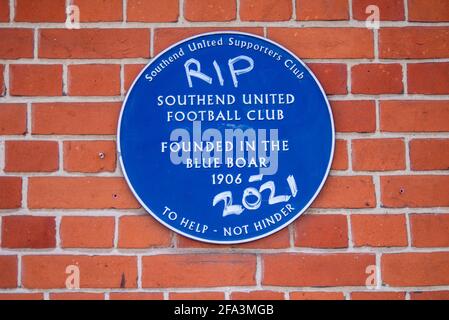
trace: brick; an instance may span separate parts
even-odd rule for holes
[[[139,208],[140,206],[132,194],[123,178],[109,177],[30,177],[28,189],[28,204],[29,208],[38,209],[50,209],[54,208],[69,209],[104,209],[111,208],[124,209]]]
[[[231,300],[284,300],[284,293],[282,292],[266,291],[259,290],[261,291],[238,292],[232,292],[231,295]]]
[[[2,248],[32,248],[36,249],[47,248],[53,248],[56,246],[55,231],[56,226],[54,217],[43,217],[21,216],[7,216],[2,218]]]
[[[127,0],[127,21],[132,22],[174,22],[178,21],[179,13],[179,0],[167,0],[163,1],[155,0]]]
[[[359,20],[364,21],[373,14],[372,11],[368,11],[368,13],[366,13],[368,6],[373,5],[377,6],[379,8],[380,20],[383,21],[402,21],[405,19],[404,4],[404,0],[353,0],[352,8],[353,10],[353,16],[355,20]]]
[[[49,289],[66,288],[66,283],[67,278],[71,273],[66,273],[66,268],[71,265],[79,267],[80,277],[80,288],[136,288],[137,284],[137,261],[136,257],[128,256],[94,256],[72,255],[32,255],[22,257],[22,282],[24,288],[35,289]]]
[[[63,147],[64,149],[64,170],[68,172],[83,172],[87,173],[106,172],[115,172],[117,159],[116,152],[116,145],[115,141],[88,141],[82,140],[80,141],[64,141]]]
[[[5,94],[5,90],[4,73],[5,67],[4,65],[0,65],[0,96],[4,96]]]
[[[291,292],[290,295],[290,300],[344,300],[345,298],[343,293],[341,292]]]
[[[371,94],[375,95],[384,94],[399,94],[404,92],[402,77],[403,77],[402,70],[402,66],[399,64],[359,64],[352,67],[351,72],[352,84],[351,92],[357,94]]]
[[[449,252],[433,252],[431,253],[409,253],[387,254],[383,254],[381,259],[382,269],[382,279],[384,284],[393,287],[406,287],[447,285],[449,282],[449,270],[447,267],[449,263]]]
[[[0,274],[0,288],[16,288],[17,286],[18,267],[17,256],[10,256],[2,255],[0,258],[0,270],[3,270]]]
[[[308,65],[317,78],[321,84],[324,90],[328,95],[347,94],[347,68],[345,64],[325,63],[313,64]]]
[[[43,293],[0,293],[0,301],[6,300],[4,301],[12,300],[10,301],[23,300],[44,300],[44,298]]]
[[[115,58],[119,59],[124,58],[149,58],[150,54],[150,33],[149,29],[81,29],[77,30],[57,29],[41,29],[39,32],[39,58],[88,59]]]
[[[110,301],[111,300],[164,300],[163,293],[157,293],[135,292],[111,292],[109,296]]]
[[[62,293],[50,293],[49,298],[50,296],[50,300],[104,300],[104,294],[102,293],[94,293],[74,292],[66,292]]]
[[[408,80],[408,93],[415,94],[449,94],[449,63],[421,63],[417,64],[407,64]]]
[[[292,0],[243,0],[240,3],[240,19],[243,21],[286,21],[291,19],[292,15]]]
[[[53,172],[59,169],[59,158],[58,141],[5,141],[5,172]]]
[[[95,64],[97,65],[90,64],[92,65],[70,65],[68,68],[68,94],[72,96],[116,96],[121,94],[120,81],[120,65]]]
[[[15,16],[14,20],[17,22],[65,22],[66,18],[65,6],[66,2],[65,0],[15,0]]]
[[[263,276],[262,285],[285,286],[311,286],[315,287],[338,286],[352,286],[365,285],[366,277],[365,271],[367,266],[375,264],[375,256],[370,254],[279,254],[263,255]]]
[[[225,300],[225,296],[223,292],[172,292],[169,295],[169,300]]]
[[[184,16],[186,20],[191,21],[231,21],[236,19],[236,0],[185,0],[184,5]]]
[[[449,247],[449,214],[414,214],[410,216],[410,218],[412,245],[415,247],[425,248],[426,247]]]
[[[410,141],[410,152],[411,170],[449,170],[449,139],[414,139]]]
[[[290,242],[289,231],[287,227],[269,236],[255,241],[239,244],[231,245],[227,246],[231,248],[242,249],[279,249],[286,248],[290,247]],[[177,238],[178,240],[177,247],[182,248],[192,248],[215,249],[219,249],[225,247],[222,245],[213,244],[202,242],[197,241],[178,235]]]
[[[336,129],[337,132],[360,132],[358,133],[373,132],[376,130],[376,110],[374,101],[366,101],[363,100],[359,101],[331,101],[331,105]]]
[[[445,0],[408,0],[408,13],[409,21],[428,22],[444,22],[449,21],[449,2]]]
[[[362,214],[360,215],[351,215],[351,225],[354,247],[361,247],[368,246],[373,247],[403,247],[408,245],[406,226],[406,220],[404,215],[400,214]]]
[[[379,52],[380,58],[403,59],[445,58],[449,57],[449,42],[445,40],[449,37],[449,27],[423,27],[411,27],[383,28],[379,30]]]
[[[268,28],[268,38],[278,42],[284,45],[301,58],[328,58],[332,59],[345,58],[373,58],[374,53],[373,42],[373,34],[371,30],[363,28]]]
[[[405,300],[405,293],[403,292],[352,292],[351,295],[351,300]]]
[[[405,145],[403,139],[356,139],[352,141],[352,160],[353,170],[358,171],[378,171],[401,170],[405,170]]]
[[[142,286],[154,288],[175,287],[193,287],[238,286],[255,285],[256,259],[255,255],[233,254],[195,254],[175,255],[161,255],[147,256],[142,258],[143,269],[142,274]]]
[[[114,217],[62,217],[60,228],[61,246],[63,248],[112,248],[114,245],[115,221]]]
[[[159,28],[155,29],[154,34],[154,53],[157,54],[163,50],[176,43],[182,40],[199,34],[211,32],[224,31],[237,31],[251,33],[258,35],[263,36],[263,28],[259,28],[241,27],[242,28],[228,27],[215,28],[207,27],[196,27],[194,28]]]
[[[142,64],[128,64],[124,66],[124,88],[126,92],[130,88],[134,81],[146,65]]]
[[[10,18],[9,0],[0,0],[0,22],[9,22]]]
[[[349,8],[348,1],[344,0],[316,0],[312,1],[304,0],[296,0],[296,12],[297,20],[307,21],[316,20],[349,20]]]
[[[410,295],[410,299],[413,300],[449,300],[449,291],[428,291],[426,292],[411,292]]]
[[[331,169],[334,170],[347,170],[348,168],[348,157],[347,142],[344,140],[336,140],[335,147],[335,149],[333,161]]]
[[[7,103],[3,104],[0,104],[0,135],[24,135],[27,130],[27,109],[25,104],[18,104]]]
[[[73,4],[78,6],[80,10],[80,22],[88,22],[123,21],[123,7],[122,0],[74,0]]]
[[[22,179],[19,177],[6,177],[2,176],[4,177],[0,177],[0,209],[13,209],[21,207],[22,197]]]
[[[313,203],[311,207],[318,208],[371,208],[376,206],[376,199],[374,191],[374,185],[371,177],[367,176],[329,176],[322,190],[319,195]]]
[[[169,247],[171,243],[172,233],[164,226],[148,215],[142,216],[122,216],[119,220],[119,229],[118,248],[129,248],[139,249],[155,247]]]
[[[344,215],[317,215],[305,214],[295,221],[295,246],[298,247],[325,248],[346,248],[348,245],[348,234],[347,217]]]
[[[449,176],[443,176],[431,175],[429,176],[421,175],[415,176],[389,176],[381,177],[381,182],[382,204],[386,207],[424,207],[449,206],[449,188],[447,187],[449,184]]]
[[[412,101],[380,101],[380,125],[381,131],[392,132],[430,132],[449,131],[449,101],[421,101],[416,100]]]
[[[88,134],[99,135],[112,135],[116,133],[117,129],[117,125],[121,107],[120,103],[110,102],[112,103],[38,103],[32,105],[32,133],[44,135],[56,134],[71,135],[84,135]]]
[[[10,65],[10,94],[14,96],[61,96],[63,87],[62,76],[62,65],[32,65],[23,64],[19,65]]]
[[[15,29],[9,28],[0,29],[0,37],[2,44],[0,47],[0,59],[13,59],[28,58],[32,58],[34,54],[34,43],[33,30],[31,29],[19,28]]]

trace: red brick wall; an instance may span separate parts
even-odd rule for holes
[[[0,0],[0,298],[62,299],[69,298],[104,299],[137,298],[154,299],[210,298],[337,299],[416,299],[449,298],[449,0],[63,0]],[[197,33],[224,29],[237,30],[263,35],[284,45],[309,64],[325,88],[333,109],[337,133],[337,148],[331,174],[322,193],[305,215],[289,227],[266,239],[233,247],[202,244],[172,233],[148,216],[130,193],[117,163],[115,146],[117,119],[125,94],[135,76],[150,58],[172,43]],[[81,30],[65,29],[65,6],[70,3],[78,5],[81,11]],[[375,30],[365,28],[366,7],[373,4],[380,8],[381,29]],[[70,265],[79,266],[81,288],[75,291],[66,289],[66,267]],[[365,287],[372,273],[377,276],[378,284],[375,290]]]

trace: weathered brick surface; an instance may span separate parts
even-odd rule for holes
[[[322,20],[325,21],[331,20],[329,21],[348,20],[349,18],[349,2],[345,0],[318,0],[314,1],[302,0],[296,0],[296,12],[297,20],[304,21],[318,21]]]
[[[0,103],[0,135],[22,135],[26,133],[27,129],[27,123],[26,104]]]
[[[444,22],[449,21],[449,2],[442,0],[408,0],[409,16],[409,21],[432,22]]]
[[[353,15],[356,20],[360,20],[364,21],[372,14],[372,10],[367,10],[368,6],[372,6],[373,5],[378,7],[380,15],[380,20],[385,21],[402,21],[405,19],[405,15],[404,0],[353,0],[352,4],[353,6]]]

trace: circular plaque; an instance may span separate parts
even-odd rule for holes
[[[278,44],[258,36],[236,32],[216,32],[196,36],[177,43],[153,58],[136,79],[127,95],[119,121],[118,134],[119,159],[126,179],[132,191],[143,207],[156,219],[169,228],[189,238],[212,243],[242,243],[265,237],[287,226],[307,209],[319,193],[328,175],[333,157],[335,137],[332,113],[323,89],[313,74],[299,58]]]

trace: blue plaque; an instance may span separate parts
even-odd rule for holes
[[[335,137],[332,113],[323,89],[313,74],[299,58],[278,44],[258,36],[235,32],[216,32],[196,36],[177,43],[155,57],[142,71],[129,91],[120,116],[118,131],[118,149],[123,173],[132,191],[143,207],[162,224],[187,237],[205,242],[226,244],[247,242],[267,236],[287,226],[304,212],[318,195],[328,175],[333,157]]]

